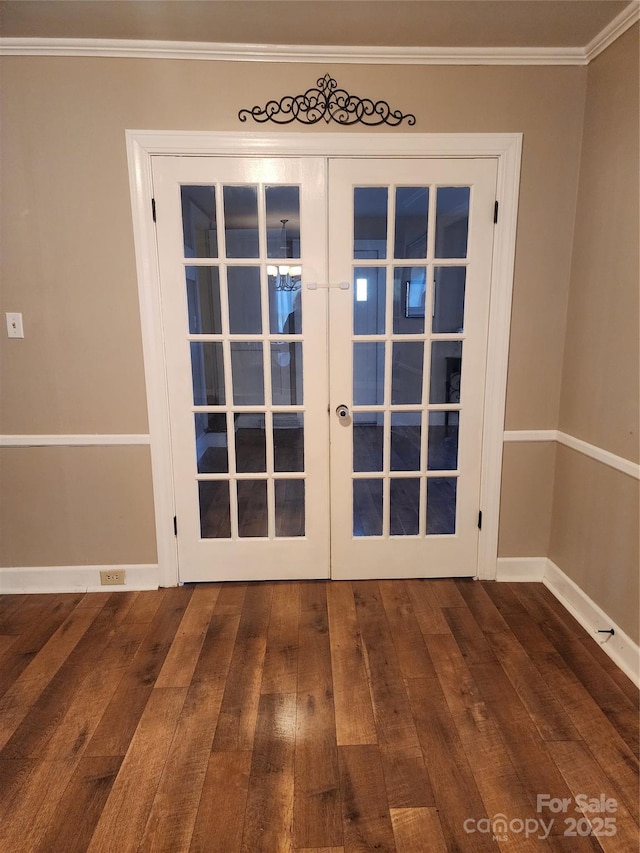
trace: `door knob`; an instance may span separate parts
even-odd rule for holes
[[[350,413],[349,408],[345,405],[339,405],[336,409],[336,414],[340,420],[345,421],[350,417]]]

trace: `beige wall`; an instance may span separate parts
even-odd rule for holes
[[[502,492],[500,507],[500,521],[498,551],[500,557],[539,557],[547,555],[549,543],[556,451],[556,442],[527,442],[523,443],[505,443],[503,453]]]
[[[638,29],[637,25],[593,62],[588,68],[588,86],[565,346],[559,426],[561,430],[635,462],[640,461],[638,392],[640,385],[638,322],[640,307],[638,234],[639,224],[639,140]]]
[[[639,376],[639,266],[638,262],[639,198],[638,154],[639,150],[638,26],[634,27],[589,66],[584,132],[565,347],[559,429],[637,463],[639,456],[638,408]],[[549,556],[638,643],[639,636],[638,480],[564,448],[558,447]]]
[[[0,379],[3,396],[0,433],[136,433],[148,430],[124,134],[125,129],[241,130],[237,110],[312,84],[328,69],[348,91],[382,98],[417,117],[416,132],[524,132],[524,144],[506,419],[507,429],[557,427],[564,334],[586,76],[586,69],[575,67],[377,67],[95,59],[17,58],[2,59],[4,98],[2,131],[2,311],[23,311],[26,336],[22,342],[0,337]],[[532,553],[549,537],[544,507],[540,508],[538,527],[532,531],[526,506],[519,515],[511,493],[528,474],[535,476],[540,496],[550,489],[552,480],[541,483],[541,470],[528,448],[513,446],[507,456],[519,476],[507,472],[503,505],[509,507],[500,534],[510,553]],[[24,545],[29,538],[15,514],[4,529],[14,564],[31,566],[38,555]],[[83,553],[83,560],[100,564],[111,558],[99,516],[85,533],[94,546]],[[65,536],[54,544],[52,530],[46,538],[57,563],[72,564],[80,558]],[[20,475],[37,479],[42,458],[54,451],[25,451]],[[40,504],[53,506],[59,498],[53,481],[40,485]],[[149,551],[145,532],[123,561]],[[103,450],[109,458],[123,451]],[[7,479],[2,489],[14,488]]]
[[[20,343],[0,337],[4,404],[0,418],[0,433],[137,432],[147,429],[124,128],[243,130],[237,110],[314,82],[326,66],[100,59],[5,58],[1,63],[5,101],[2,125],[3,168],[3,307],[24,312],[27,337]],[[390,67],[344,66],[330,70],[351,91],[378,96],[417,116],[416,132],[524,131],[524,152],[506,428],[554,428],[557,422],[562,354],[586,69],[507,67]]]
[[[639,615],[639,573],[638,522],[640,510],[638,480],[559,444],[557,451],[552,530],[549,551],[550,558],[564,572],[636,643],[640,642]]]
[[[157,563],[149,448],[135,447],[81,447],[3,448],[0,452],[0,566],[59,566],[113,564],[152,564]]]

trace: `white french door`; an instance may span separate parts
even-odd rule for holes
[[[476,573],[485,376],[496,179],[495,160],[339,159],[329,164],[329,280],[350,282],[350,291],[332,290],[330,309],[331,412],[344,405],[348,412],[331,418],[332,522],[332,576],[336,578],[469,576]]]
[[[496,160],[177,157],[154,157],[153,176],[170,423],[180,580],[185,581],[308,578],[469,576],[476,570],[484,394],[496,171]]]
[[[153,172],[169,405],[180,580],[246,580],[329,577],[329,531],[327,311],[327,290],[308,291],[305,283],[326,280],[326,209],[324,160],[314,159],[160,158],[155,162]]]

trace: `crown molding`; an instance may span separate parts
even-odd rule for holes
[[[584,49],[587,63],[589,63],[629,29],[633,25],[640,20],[640,2],[634,0],[595,37]]]
[[[536,48],[380,47],[345,46],[226,44],[220,43],[131,40],[46,38],[1,38],[0,43],[0,56],[44,56],[128,58],[292,63],[303,62],[390,65],[583,65],[587,64],[585,49],[573,47]]]
[[[584,47],[351,47],[343,45],[228,44],[220,42],[159,41],[136,39],[5,38],[0,38],[0,56],[91,56],[118,59],[190,59],[232,62],[313,62],[361,65],[587,65],[640,19],[640,0],[633,1]]]
[[[0,56],[42,56],[130,58],[259,62],[304,62],[389,65],[551,65],[586,66],[640,19],[640,0],[633,0],[627,7],[584,47],[397,47],[288,45],[109,39],[34,38],[12,37],[0,38]]]

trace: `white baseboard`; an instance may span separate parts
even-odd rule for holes
[[[498,558],[497,565],[496,580],[506,582],[542,582],[544,578],[546,570],[547,562],[547,558],[531,557],[523,557],[521,558]]]
[[[33,593],[108,592],[158,589],[159,569],[158,564],[135,564],[129,565],[80,566],[63,567],[59,566],[43,567],[0,567],[0,594]],[[124,585],[104,586],[100,584],[100,570],[121,570],[126,572]]]
[[[640,647],[618,627],[596,603],[556,565],[547,558],[498,558],[496,580],[500,582],[542,582],[631,680],[640,688]],[[33,593],[110,592],[157,589],[159,585],[159,568],[157,564],[92,566],[0,568],[0,594]],[[100,570],[125,570],[127,583],[117,586],[101,586],[100,581]],[[614,628],[615,635],[598,635],[596,630]]]
[[[516,581],[542,582],[625,674],[633,681],[636,686],[640,687],[640,647],[567,575],[549,558],[498,558],[496,581]],[[612,629],[615,635],[604,635],[596,633],[600,629]]]
[[[543,582],[554,595],[630,679],[640,688],[640,647],[570,578],[551,560],[547,560],[547,570]],[[598,629],[612,629],[616,632],[613,636],[596,634]]]

